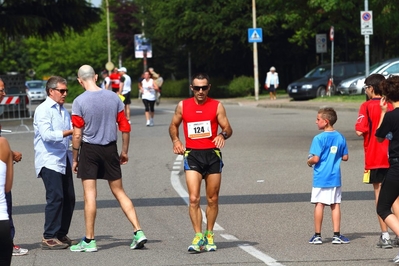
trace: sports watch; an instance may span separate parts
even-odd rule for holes
[[[222,135],[225,140],[228,138],[227,132],[223,131],[224,132],[219,133],[219,135]]]

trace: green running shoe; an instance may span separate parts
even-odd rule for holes
[[[214,243],[214,233],[211,231],[206,231],[205,234],[205,250],[208,251],[216,251],[217,247]]]
[[[205,241],[204,241],[202,233],[197,233],[194,238],[191,245],[188,247],[188,251],[192,251],[199,252],[203,249],[204,249]]]
[[[86,243],[83,238],[79,243],[70,247],[70,250],[74,252],[96,252],[97,250],[96,240],[91,240],[90,243]]]
[[[144,245],[147,241],[147,239],[144,234],[142,230],[137,230],[133,237],[133,240],[130,246],[130,249],[140,249],[144,247]]]

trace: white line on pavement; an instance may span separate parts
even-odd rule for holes
[[[188,192],[185,190],[180,181],[179,176],[180,170],[181,164],[183,160],[183,155],[178,155],[174,163],[173,171],[171,171],[171,183],[173,187],[180,197],[185,201],[188,206],[189,202]],[[239,249],[240,248],[252,256],[262,261],[269,266],[285,266],[277,262],[276,260],[260,251],[254,247],[250,245],[246,244],[238,244]],[[232,235],[226,234],[221,234],[221,236],[227,240],[232,241],[239,241],[239,239]],[[224,230],[219,224],[215,223],[214,231],[222,231]],[[201,208],[203,219],[203,221],[206,225],[206,219],[204,211]],[[176,171],[176,165],[180,165],[179,171]]]

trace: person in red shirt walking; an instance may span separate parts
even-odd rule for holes
[[[173,150],[175,154],[184,155],[184,167],[189,196],[189,213],[194,231],[195,231],[195,236],[191,244],[188,248],[188,251],[200,252],[203,248],[207,251],[216,251],[217,248],[214,242],[214,236],[213,229],[218,213],[218,199],[221,182],[221,174],[223,165],[222,156],[220,149],[224,147],[226,139],[232,136],[233,131],[228,120],[224,106],[218,101],[207,97],[211,86],[209,76],[203,73],[195,74],[190,85],[194,97],[179,102],[177,106],[169,128],[169,132],[173,145]],[[202,232],[202,214],[200,206],[200,191],[202,179],[205,180],[207,204],[206,214],[207,222],[206,230],[204,234]],[[182,121],[185,137],[185,148],[183,143],[179,138],[179,127]],[[221,133],[217,132],[220,125]]]

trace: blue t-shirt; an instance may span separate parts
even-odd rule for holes
[[[336,131],[326,131],[319,134],[314,137],[311,145],[309,153],[318,156],[320,158],[318,163],[314,165],[313,187],[320,188],[324,188],[341,187],[341,179],[340,164],[343,156],[348,154],[346,140],[342,134]]]

